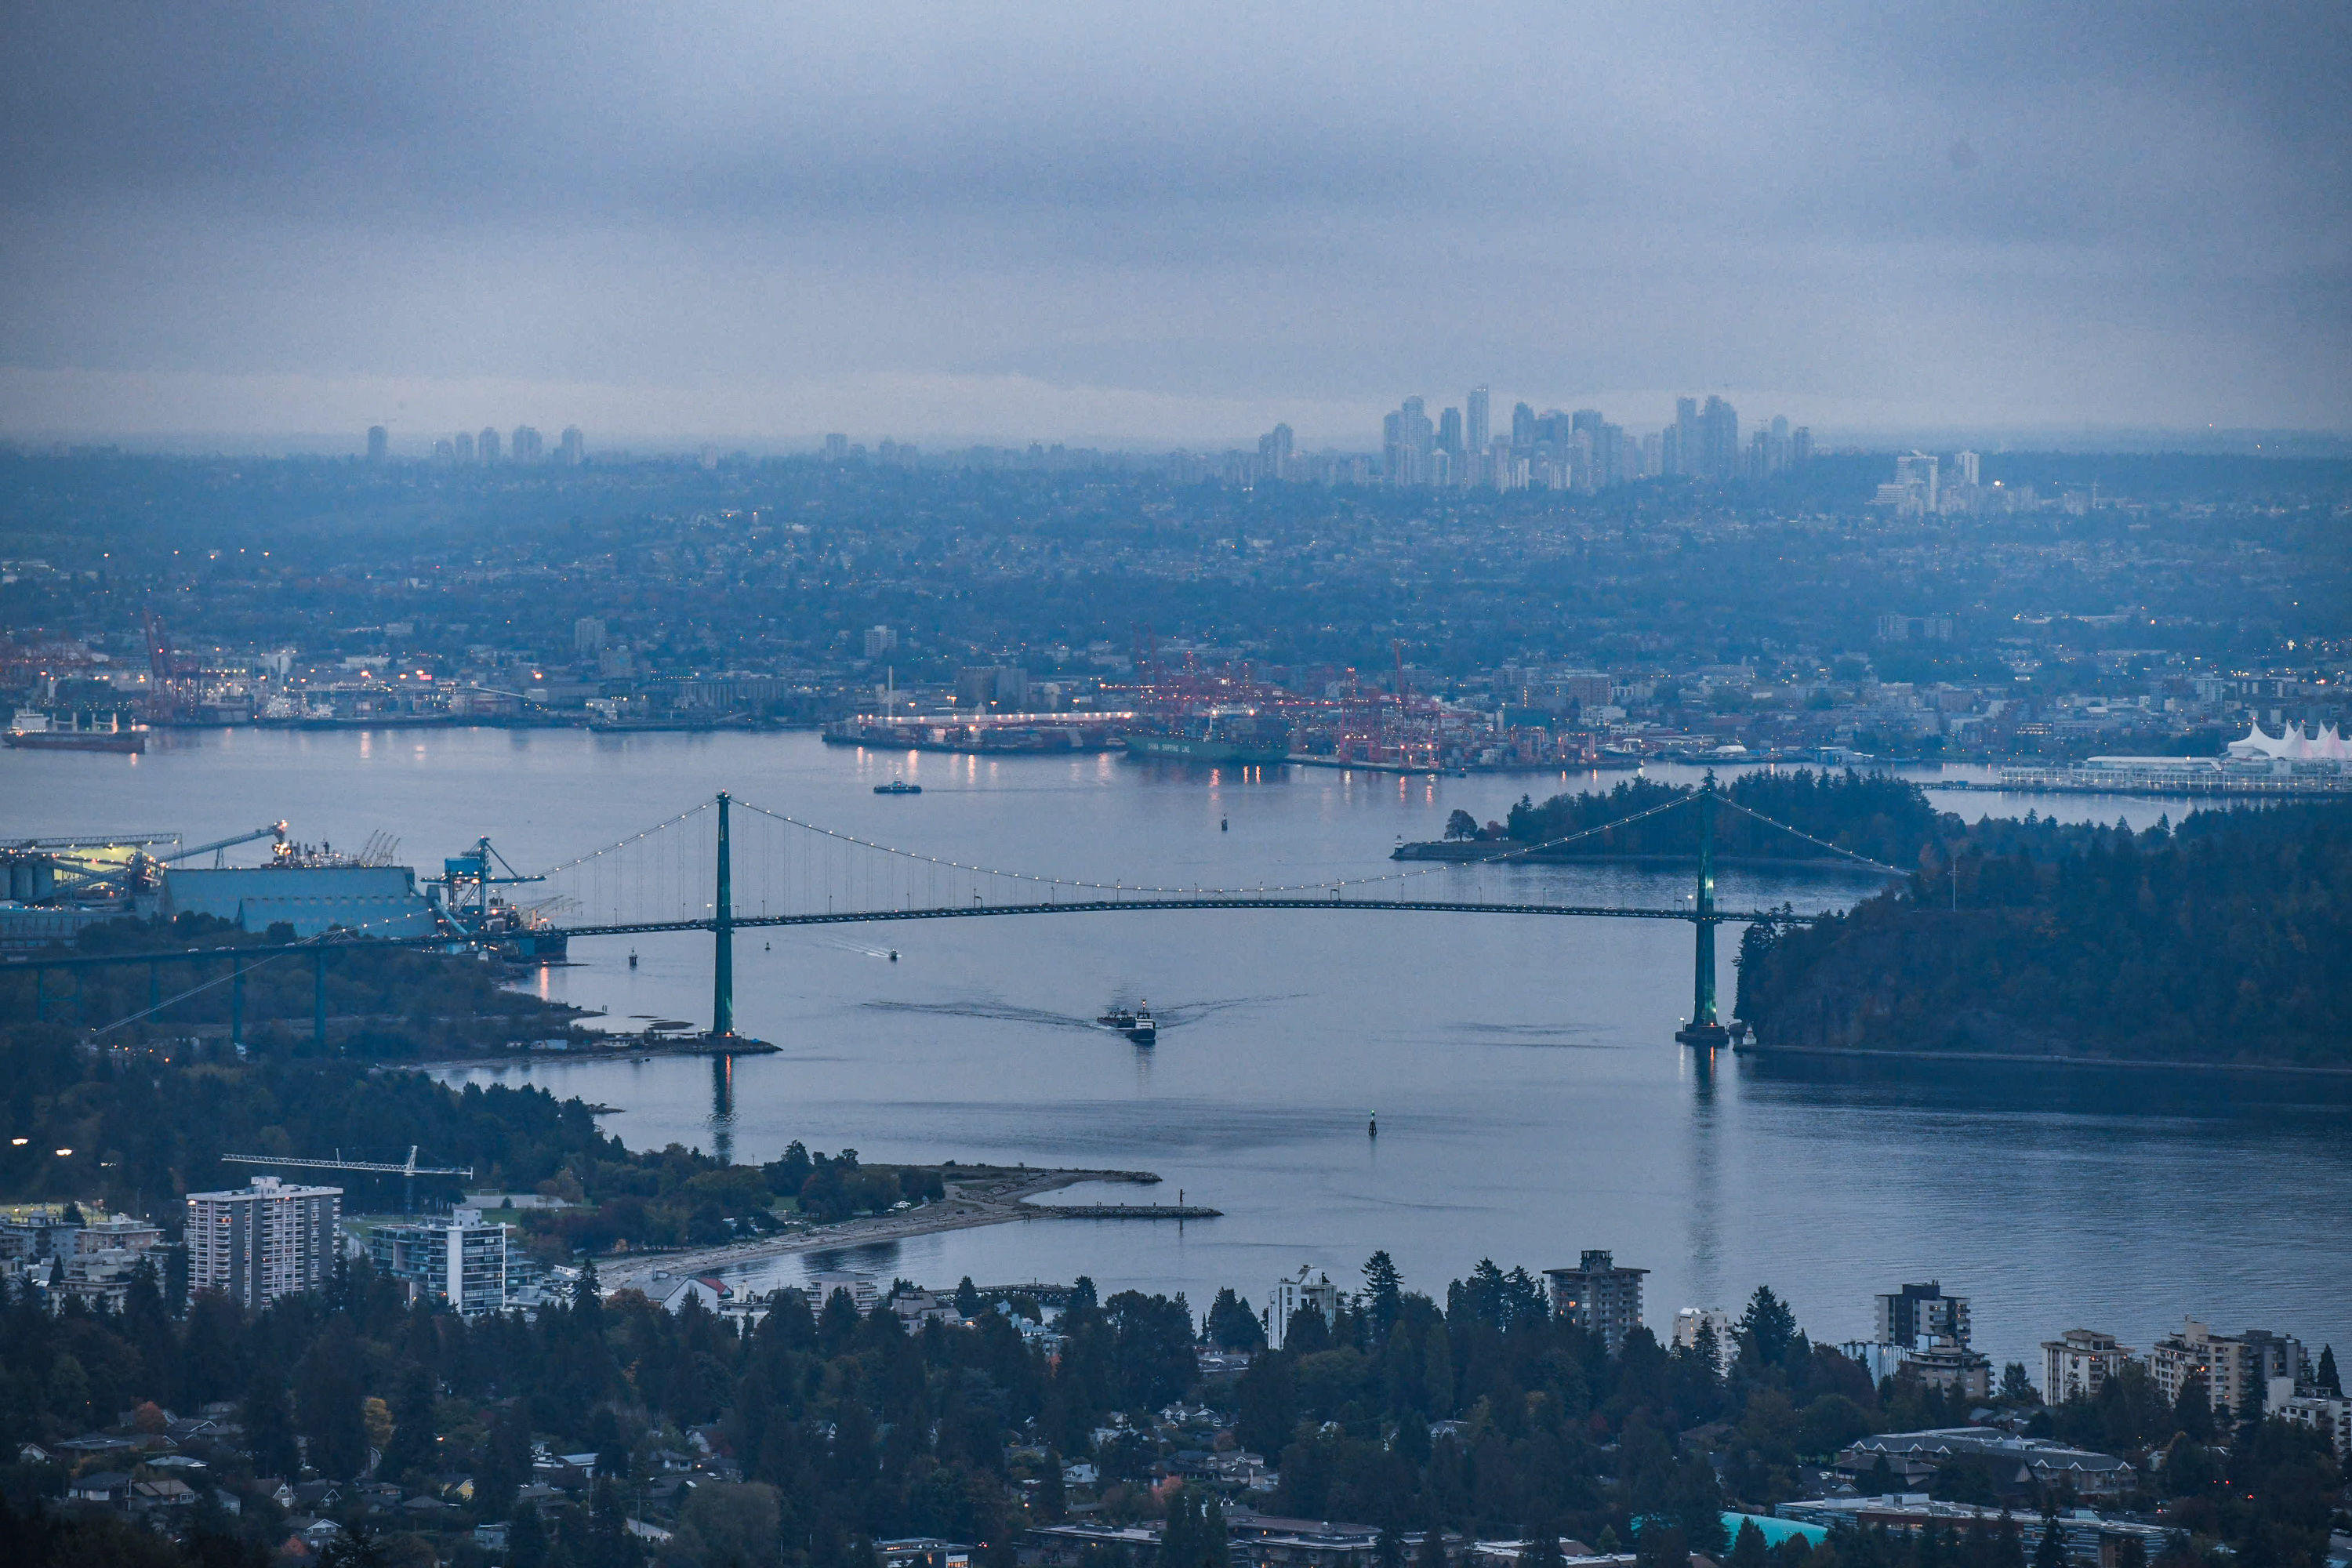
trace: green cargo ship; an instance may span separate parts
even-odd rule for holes
[[[1274,765],[1287,761],[1287,743],[1264,743],[1226,738],[1147,734],[1127,736],[1125,743],[1129,756],[1145,760],[1246,765]]]

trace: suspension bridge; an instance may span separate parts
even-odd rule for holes
[[[1492,853],[1364,876],[1246,887],[1090,880],[983,867],[844,834],[722,794],[664,821],[536,873],[518,873],[482,839],[474,851],[447,860],[431,907],[430,935],[367,928],[417,921],[340,923],[302,942],[101,955],[36,954],[10,965],[35,969],[37,1010],[44,1005],[40,972],[109,964],[150,965],[150,1007],[95,1031],[105,1035],[221,983],[232,985],[232,1039],[238,1038],[244,976],[249,966],[302,955],[314,965],[317,1037],[325,1042],[325,968],[334,950],[370,942],[532,955],[563,952],[572,939],[698,931],[712,937],[710,1028],[702,1041],[721,1054],[731,1042],[764,1048],[736,1032],[733,942],[738,931],[869,922],[1199,910],[1279,910],[1500,915],[1688,921],[1694,928],[1692,1011],[1676,1038],[1705,1048],[1730,1042],[1718,1013],[1715,931],[1719,925],[1766,921],[1802,923],[1821,917],[1798,911],[1722,908],[1716,898],[1715,846],[1717,812],[1734,810],[1814,847],[1830,861],[1899,877],[1902,870],[1810,835],[1729,799],[1709,776],[1700,789],[1636,814],[1538,843],[1497,845]],[[1696,889],[1675,906],[1567,904],[1544,896],[1547,879],[1528,872],[1555,853],[1671,811],[1696,816]],[[162,964],[182,961],[227,971],[166,998],[159,978]],[[525,906],[493,898],[491,888],[532,883],[544,894]]]

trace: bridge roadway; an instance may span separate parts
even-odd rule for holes
[[[1463,912],[1696,921],[1699,915],[1689,910],[1523,903],[1221,895],[1200,895],[1058,902],[940,906],[897,910],[731,917],[729,923],[735,929],[1043,914],[1178,910],[1278,910]],[[702,920],[565,926],[551,930],[550,934],[582,937],[716,930],[716,920]],[[1824,916],[1770,911],[1716,910],[1706,917],[1713,923],[1751,922],[1769,919],[1807,924]]]
[[[729,923],[735,930],[898,921],[1161,910],[1288,910],[1513,914],[1695,921],[1699,918],[1690,910],[1522,903],[1213,895],[1060,902],[981,904],[780,915],[734,915]],[[448,931],[426,937],[323,936],[289,943],[156,950],[96,955],[31,952],[0,955],[0,966],[46,970],[213,960],[251,962],[273,957],[358,948],[440,948],[468,942],[461,932]],[[551,926],[545,934],[570,938],[717,931],[716,918],[693,920]],[[1785,923],[1809,923],[1826,917],[1811,913],[1716,910],[1707,918],[1712,924],[1776,920]]]

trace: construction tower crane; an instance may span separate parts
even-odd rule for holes
[[[385,1174],[401,1174],[404,1178],[404,1211],[414,1211],[414,1179],[419,1175],[456,1175],[470,1180],[474,1174],[473,1167],[427,1167],[417,1164],[418,1148],[412,1144],[405,1163],[387,1163],[287,1158],[257,1155],[223,1154],[218,1157],[225,1163],[328,1170]]]

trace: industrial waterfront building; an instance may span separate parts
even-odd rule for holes
[[[247,1190],[189,1194],[186,1232],[191,1291],[216,1290],[251,1310],[319,1288],[328,1281],[337,1252],[341,1188],[288,1185],[276,1177],[256,1177]]]

